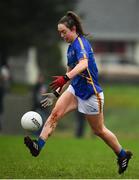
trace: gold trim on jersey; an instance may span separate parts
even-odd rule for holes
[[[99,93],[97,91],[93,81],[92,77],[88,68],[87,69],[87,70],[89,77],[86,77],[82,75],[84,74],[81,74],[82,76],[86,78],[88,83],[92,85],[96,96],[97,96],[99,109],[99,111],[100,113],[102,109],[101,104],[101,99]],[[80,37],[78,37],[79,42],[82,49],[83,51],[85,49],[82,41]],[[84,59],[88,59],[85,53],[83,53],[83,55]]]

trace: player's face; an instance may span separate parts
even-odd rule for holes
[[[75,31],[73,31],[66,27],[66,25],[62,24],[58,24],[58,31],[62,39],[67,42],[70,43],[74,40],[73,36],[74,36]]]

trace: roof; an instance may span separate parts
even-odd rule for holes
[[[83,23],[85,30],[93,35],[95,39],[102,39],[133,40],[139,40],[139,1],[137,0],[80,0],[79,2],[78,0],[77,11],[79,14],[83,15]]]

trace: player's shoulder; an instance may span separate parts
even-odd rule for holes
[[[78,36],[78,38],[76,42],[76,46],[75,44],[76,48],[81,49],[90,49],[90,44],[86,37],[82,36]]]
[[[88,46],[90,44],[88,40],[85,36],[79,36],[78,38],[78,42],[81,46],[83,43],[84,46]]]
[[[73,45],[74,48],[78,48],[83,45],[81,44],[84,44],[85,40],[82,36],[78,36],[75,40],[72,45]]]

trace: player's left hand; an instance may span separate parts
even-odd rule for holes
[[[61,91],[62,88],[67,82],[68,81],[70,80],[68,76],[66,75],[63,76],[53,76],[54,79],[50,85],[50,86],[53,90],[57,90],[55,89],[60,88]]]

